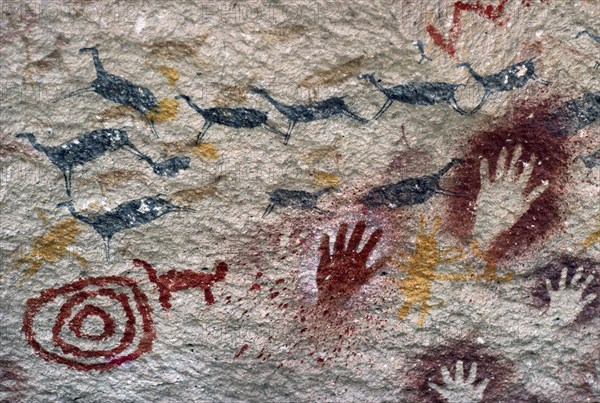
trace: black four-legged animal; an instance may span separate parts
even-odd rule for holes
[[[550,82],[545,80],[539,79],[535,72],[535,67],[532,59],[528,59],[514,64],[494,74],[483,76],[474,71],[470,63],[466,62],[460,63],[455,67],[465,67],[473,78],[483,86],[484,93],[480,102],[470,113],[475,113],[481,108],[489,97],[493,94],[500,92],[510,91],[525,86],[528,81],[537,80],[544,84],[549,84]]]
[[[168,201],[161,198],[162,195],[156,195],[133,200],[122,203],[113,209],[102,214],[93,217],[78,213],[75,209],[72,201],[61,202],[56,207],[67,207],[73,217],[80,221],[93,227],[96,232],[102,237],[104,244],[105,260],[108,261],[110,256],[110,242],[113,236],[117,233],[124,230],[134,228],[148,223],[168,213],[182,211],[194,211],[193,209],[174,205]]]
[[[129,106],[140,112],[149,124],[154,135],[158,137],[153,121],[147,117],[148,112],[157,110],[158,106],[157,100],[153,93],[147,88],[137,85],[123,78],[107,72],[104,68],[100,59],[98,51],[96,47],[89,47],[79,49],[79,53],[91,53],[94,62],[97,78],[92,82],[90,87],[77,90],[66,95],[62,99],[88,92],[94,92],[106,99],[119,104]]]
[[[361,200],[365,206],[373,208],[384,206],[391,208],[396,208],[411,205],[424,203],[436,194],[440,194],[452,196],[461,196],[455,193],[442,189],[439,184],[441,177],[456,165],[465,162],[461,159],[455,158],[437,173],[429,175],[413,178],[406,179],[394,184],[390,184],[373,188]]]
[[[272,104],[276,109],[288,119],[288,128],[285,137],[284,143],[288,144],[294,126],[299,122],[308,122],[330,118],[339,115],[345,115],[365,125],[368,121],[351,111],[344,101],[343,97],[334,97],[310,104],[300,104],[290,105],[284,104],[272,98],[268,92],[264,89],[258,88],[254,88],[250,92],[264,96],[268,102]]]
[[[266,192],[269,196],[270,202],[263,215],[263,218],[272,212],[275,206],[287,207],[299,209],[314,209],[321,211],[317,206],[318,200],[322,195],[334,189],[330,187],[314,192],[310,192],[299,190],[277,189],[271,192]]]
[[[262,126],[268,130],[279,135],[284,134],[269,124],[267,113],[256,109],[246,108],[201,108],[193,102],[189,96],[181,94],[174,99],[182,99],[186,101],[188,105],[203,117],[205,122],[198,134],[196,144],[200,143],[209,128],[214,124],[219,124],[230,127],[237,128],[254,128]]]
[[[373,73],[367,73],[359,76],[360,79],[367,80],[371,82],[375,87],[387,97],[386,101],[372,119],[377,119],[396,101],[403,103],[417,105],[431,105],[445,103],[450,104],[452,108],[461,114],[467,113],[457,105],[456,97],[456,90],[464,84],[454,84],[439,82],[425,82],[400,84],[392,87],[383,87],[375,77]]]

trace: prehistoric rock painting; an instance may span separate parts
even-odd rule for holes
[[[594,35],[589,32],[590,31],[584,30],[579,32],[576,36],[576,38],[579,38],[583,36],[587,36],[591,39],[598,45],[600,45],[600,35]],[[594,69],[599,69],[600,67],[600,61],[597,60],[594,65]]]
[[[436,272],[440,264],[458,262],[462,256],[461,248],[440,249],[436,237],[441,225],[441,218],[435,217],[431,230],[427,232],[424,216],[420,217],[419,233],[416,238],[414,252],[401,260],[394,259],[390,260],[398,270],[405,274],[404,279],[391,279],[392,284],[396,284],[406,299],[397,315],[400,320],[406,320],[412,306],[416,305],[419,312],[417,323],[421,327],[429,311],[433,307],[430,303],[432,283],[437,280],[461,281],[478,279],[472,269],[468,273],[460,274],[446,274]]]
[[[33,276],[45,265],[49,265],[55,263],[68,256],[75,258],[80,266],[85,268],[89,266],[88,261],[77,253],[67,249],[67,247],[75,243],[77,235],[82,231],[74,218],[64,220],[53,226],[50,226],[45,214],[38,210],[38,216],[42,222],[46,230],[44,234],[34,239],[31,244],[29,252],[17,260],[15,267],[26,266],[26,272],[23,278],[23,282]]]
[[[124,202],[113,209],[101,214],[94,216],[85,215],[80,213],[75,209],[73,201],[68,201],[59,203],[58,207],[67,207],[72,216],[78,220],[92,227],[102,238],[104,245],[104,255],[107,262],[110,258],[110,242],[114,235],[124,230],[134,228],[151,222],[164,215],[172,212],[189,211],[195,211],[188,207],[177,206],[162,198],[162,195],[149,196]]]
[[[316,281],[318,292],[318,300],[319,304],[338,306],[344,303],[373,278],[385,263],[385,257],[367,267],[367,261],[383,235],[383,231],[379,229],[374,230],[363,247],[359,250],[360,245],[367,226],[365,221],[359,221],[354,228],[346,246],[346,234],[348,230],[348,224],[342,223],[338,229],[332,253],[330,243],[330,237],[326,234],[322,235],[319,251],[319,263],[317,268]]]
[[[137,259],[133,261],[134,266],[142,267],[146,270],[150,280],[157,285],[160,296],[160,301],[164,309],[171,308],[170,298],[173,292],[194,288],[198,288],[204,292],[204,297],[207,305],[211,305],[215,303],[215,299],[211,289],[212,285],[216,282],[223,282],[228,271],[227,263],[221,262],[215,266],[215,273],[203,273],[191,270],[179,271],[171,270],[166,274],[158,276],[156,270],[148,263],[142,260]]]
[[[275,100],[265,89],[259,88],[254,88],[251,92],[261,95],[283,115],[288,119],[288,129],[284,136],[285,137],[284,144],[288,144],[292,131],[297,123],[302,122],[309,122],[326,119],[341,115],[347,116],[365,125],[368,121],[354,113],[346,104],[343,97],[334,97],[308,104],[300,104],[288,105]]]
[[[96,71],[96,79],[91,83],[90,87],[77,90],[67,95],[62,99],[90,92],[94,92],[106,99],[119,104],[131,107],[141,113],[144,118],[148,121],[155,136],[159,137],[154,126],[154,122],[168,120],[176,116],[178,102],[171,100],[162,100],[160,103],[149,89],[135,84],[126,79],[107,72],[104,68],[99,56],[99,53],[96,47],[80,48],[79,53],[91,53]]]
[[[270,214],[276,206],[286,207],[298,209],[315,210],[322,212],[324,211],[317,207],[317,205],[319,198],[326,193],[334,189],[335,188],[326,188],[315,192],[310,192],[298,190],[280,189],[270,192],[266,192],[269,196],[270,202],[263,215],[263,218]]]
[[[536,74],[533,60],[529,60],[519,62],[503,69],[497,73],[485,76],[482,76],[473,70],[471,63],[465,62],[457,64],[457,67],[465,67],[473,78],[483,87],[484,93],[480,102],[470,113],[474,113],[480,110],[490,96],[496,93],[510,91],[525,86],[530,81],[537,80],[545,84],[549,84],[549,82],[544,80],[540,80]]]
[[[135,156],[147,162],[158,176],[174,176],[181,170],[189,168],[190,161],[189,157],[174,157],[168,160],[156,163],[150,158],[137,149],[129,139],[127,133],[121,129],[101,129],[81,134],[73,139],[56,146],[51,147],[40,144],[33,133],[18,133],[16,137],[27,139],[36,150],[44,153],[54,165],[60,169],[64,177],[67,195],[71,197],[71,176],[75,167],[94,161],[106,154],[120,149],[124,149],[130,152]]]
[[[203,109],[193,102],[189,96],[185,95],[178,95],[175,99],[182,99],[186,101],[189,106],[204,118],[205,122],[198,134],[196,140],[196,145],[201,142],[209,128],[214,124],[218,124],[235,128],[255,128],[260,126],[264,127],[268,130],[279,135],[284,135],[268,123],[268,118],[267,113],[256,109],[248,108],[211,108]]]
[[[406,179],[394,184],[385,185],[373,188],[362,198],[362,203],[366,206],[372,208],[386,206],[392,209],[411,205],[424,203],[437,194],[453,196],[460,196],[460,193],[452,192],[441,188],[439,183],[442,177],[451,169],[455,166],[465,162],[461,159],[453,158],[446,166],[436,173],[419,177]]]
[[[363,74],[358,78],[369,81],[388,98],[378,112],[374,115],[373,119],[377,119],[391,106],[394,101],[415,105],[433,105],[443,103],[447,103],[455,110],[461,114],[466,114],[466,111],[459,107],[456,100],[456,92],[462,84],[453,84],[441,82],[425,82],[401,84],[391,87],[386,87],[382,86],[372,73],[370,74]]]
[[[113,276],[79,280],[61,287],[48,289],[42,292],[39,297],[29,299],[23,321],[23,330],[26,339],[36,354],[48,361],[65,365],[76,370],[109,370],[128,361],[134,360],[151,349],[155,334],[152,318],[152,310],[145,295],[133,280],[123,277]],[[49,309],[56,321],[51,323],[42,318],[48,313]],[[51,333],[51,339],[45,336]]]

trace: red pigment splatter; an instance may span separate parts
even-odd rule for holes
[[[265,274],[262,272],[258,272],[257,271],[256,276],[257,279],[263,276]]]
[[[207,305],[211,305],[215,303],[215,299],[211,289],[212,285],[216,282],[220,282],[224,280],[228,270],[227,264],[221,261],[215,265],[215,273],[202,273],[191,270],[179,271],[171,270],[165,274],[158,276],[156,270],[148,263],[142,260],[134,259],[133,264],[136,266],[141,266],[145,268],[151,281],[157,285],[160,295],[159,299],[164,309],[172,307],[170,301],[171,293],[192,288],[198,288],[204,291],[204,295]]]
[[[28,299],[23,322],[23,330],[26,339],[33,348],[36,354],[48,361],[66,365],[71,368],[86,371],[94,370],[103,371],[108,370],[128,361],[134,360],[146,352],[150,351],[155,334],[151,315],[152,309],[148,304],[146,295],[139,289],[135,281],[124,277],[114,276],[79,280],[56,289],[52,288],[43,291],[39,297]],[[108,350],[96,349],[86,350],[63,340],[61,336],[62,329],[75,308],[84,302],[97,296],[103,296],[115,300],[121,305],[123,314],[126,318],[122,336],[118,345]],[[45,349],[40,342],[36,339],[34,319],[44,305],[51,303],[59,296],[69,297],[61,307],[52,330],[52,339],[62,351],[64,355]],[[136,309],[135,313],[126,294],[112,290],[114,286],[129,288],[132,294]],[[138,336],[137,346],[133,346],[133,342],[136,337],[136,329],[135,324],[141,320],[142,334]],[[101,358],[99,362],[93,363],[75,361],[77,357],[92,358]],[[100,308],[94,306],[94,312],[104,312],[101,316],[111,316]],[[91,291],[84,291],[87,286],[102,287]],[[136,348],[123,355],[118,355],[132,346]],[[136,319],[136,312],[140,317]]]
[[[280,293],[278,292],[274,292],[270,294],[270,298],[272,299],[277,297]]]
[[[430,24],[425,28],[435,44],[450,55],[449,56],[454,57],[456,50],[456,44],[461,34],[462,29],[461,16],[461,12],[474,12],[478,15],[484,18],[494,22],[499,26],[503,26],[503,21],[499,21],[500,17],[504,14],[504,8],[509,0],[501,0],[499,4],[495,7],[490,4],[485,6],[478,0],[474,3],[467,3],[460,1],[455,1],[453,8],[453,16],[451,28],[447,40],[437,28]]]
[[[243,354],[249,349],[249,345],[248,344],[244,344],[236,354],[234,357],[236,359],[238,358]]]
[[[260,291],[261,289],[261,285],[256,283],[254,284],[250,287],[250,290],[255,291]]]
[[[534,201],[527,212],[519,219],[515,225],[501,234],[494,240],[493,245],[486,253],[492,261],[497,261],[509,252],[518,255],[529,249],[530,245],[542,239],[562,223],[560,202],[562,198],[567,166],[572,157],[564,145],[569,136],[558,136],[551,133],[548,124],[553,118],[550,112],[554,109],[554,100],[545,100],[531,106],[519,105],[511,116],[504,118],[504,122],[489,130],[485,129],[470,140],[465,157],[466,163],[456,167],[454,191],[467,197],[447,198],[449,216],[445,224],[447,230],[464,241],[468,241],[475,222],[475,202],[480,189],[479,167],[481,158],[487,159],[490,167],[490,175],[494,175],[498,156],[503,147],[507,148],[510,159],[517,144],[521,144],[523,149],[520,161],[529,161],[534,153],[541,165],[536,165],[525,191],[528,192],[545,180],[549,181],[549,188]]]
[[[283,279],[279,279],[275,281],[275,284],[280,285],[278,284],[282,284],[286,281]]]

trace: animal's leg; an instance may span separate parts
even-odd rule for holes
[[[154,122],[150,119],[144,115],[144,117],[147,122],[150,126],[152,133],[154,134],[155,138],[159,138],[159,136],[155,128]]]
[[[209,121],[205,121],[204,125],[203,126],[199,132],[196,140],[196,144],[199,144],[202,140],[208,129],[211,127],[213,123]]]
[[[450,97],[450,104],[453,109],[462,115],[466,115],[468,113],[458,105],[456,100],[453,96],[451,99]]]
[[[68,168],[63,171],[63,174],[65,182],[67,196],[71,197],[71,170],[72,169]]]
[[[275,206],[275,205],[276,204],[272,203],[268,205],[264,213],[263,214],[262,218],[264,218],[269,214],[271,213]]]
[[[79,254],[75,252],[69,251],[68,253],[70,254],[78,261],[79,265],[85,268],[86,268],[90,265],[89,264],[85,258]]]
[[[379,118],[388,108],[392,105],[393,101],[392,99],[388,98],[378,112],[374,115],[373,120],[375,120]]]
[[[469,112],[469,114],[473,114],[480,110],[482,106],[483,106],[490,95],[491,94],[487,91],[486,91],[483,96],[480,102],[474,109]]]
[[[266,129],[271,132],[281,136],[285,137],[285,133],[282,132],[273,126],[268,123],[264,123],[263,126]]]
[[[353,112],[346,108],[345,107],[342,111],[343,114],[363,124],[369,123],[368,122],[368,120],[359,116]]]
[[[541,78],[535,74],[533,74],[532,77],[533,79],[538,81],[544,85],[548,85],[552,83],[552,81],[546,80]]]
[[[597,70],[598,69],[600,69],[600,61],[596,61],[594,66],[593,68]]]
[[[408,314],[409,310],[412,305],[412,302],[408,302],[408,301],[403,304],[403,305],[398,311],[397,315],[399,320],[405,320]]]
[[[205,300],[207,305],[211,305],[215,303],[215,299],[209,286],[208,286],[204,288],[204,294]]]
[[[37,273],[38,270],[42,267],[43,263],[42,259],[38,256],[36,259],[32,261],[27,271],[22,280],[22,282],[30,278]]]
[[[288,124],[288,128],[286,133],[285,135],[284,144],[287,145],[291,136],[291,133],[296,124],[296,121],[290,120]]]
[[[155,165],[154,164],[151,158],[143,153],[132,143],[128,143],[125,147],[126,147],[126,150],[130,152],[134,155],[145,161],[151,166]]]
[[[89,88],[85,88],[73,91],[74,92],[69,93],[63,97],[60,97],[54,100],[53,102],[57,102],[68,98],[82,94],[88,92],[94,92],[94,87],[87,87]]]

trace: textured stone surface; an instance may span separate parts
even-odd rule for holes
[[[343,2],[116,2],[108,1],[2,1],[1,43],[1,154],[0,400],[15,401],[446,401],[599,401],[600,171],[598,164],[598,44],[581,30],[600,35],[597,1],[526,0]],[[253,108],[268,112],[269,124],[285,132],[289,120],[253,88],[265,88],[274,99],[286,104],[307,104],[341,96],[348,109],[369,123],[341,114],[295,125],[289,143],[263,126],[239,129],[213,124],[199,145],[194,141],[205,120],[176,95],[188,95],[202,108]],[[88,131],[123,128],[142,157],[122,147],[73,168],[71,197],[67,195],[62,171],[18,133],[33,132],[41,145],[54,147]],[[100,90],[62,99],[67,93],[88,87],[96,77],[91,53],[78,50],[96,45],[105,70],[151,91],[156,100],[120,105]],[[456,106],[446,99],[395,102],[376,120],[371,119],[387,100],[374,84],[388,87],[413,82],[457,83]],[[460,64],[466,61],[483,77],[504,71],[496,89],[476,113],[461,114],[454,109],[473,111],[484,95],[484,86]],[[436,174],[455,157],[463,161],[439,178],[439,187],[412,179]],[[99,221],[115,230],[106,262]],[[307,193],[266,194],[281,189],[317,192],[328,187],[316,200]],[[109,350],[122,342],[128,346],[95,356],[90,351]],[[359,79],[365,73],[374,73],[375,82]],[[427,59],[420,56],[416,41],[421,40]],[[536,73],[520,64],[531,59]],[[86,219],[103,214],[104,221]]]

